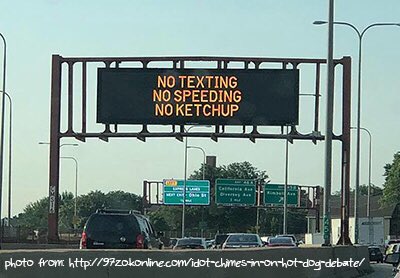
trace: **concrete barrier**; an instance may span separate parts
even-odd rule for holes
[[[33,249],[79,249],[79,243],[69,244],[47,244],[27,243],[2,243],[0,247],[4,250],[12,250]]]
[[[296,248],[286,249],[282,248],[270,249],[266,248],[233,250],[184,250],[180,251],[166,250],[37,250],[10,250],[0,251],[0,278],[36,277],[41,278],[49,277],[66,278],[70,277],[101,278],[146,277],[201,278],[224,277],[228,278],[289,277],[325,278],[336,277],[343,278],[358,277],[365,273],[371,272],[368,256],[368,251],[366,247],[340,246],[342,247],[324,247]],[[358,267],[323,267],[319,270],[313,270],[319,266],[309,267],[299,263],[300,260],[306,263],[308,258],[308,263],[323,261],[363,261]],[[189,266],[181,267],[166,267],[173,259],[176,264],[181,260],[190,260]],[[293,266],[285,268],[275,264],[271,265],[272,261],[283,261],[287,263],[293,262]],[[227,267],[217,267],[211,262],[227,263],[227,259],[235,266]],[[146,266],[152,262],[165,263],[164,267]],[[143,266],[134,266],[129,264],[139,263],[144,261]],[[298,263],[296,268],[294,264],[296,259]],[[200,267],[199,263],[203,263],[204,267]],[[205,267],[208,261],[210,267]],[[232,260],[236,260],[235,264]]]

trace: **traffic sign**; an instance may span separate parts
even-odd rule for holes
[[[323,234],[324,240],[330,240],[330,221],[329,217],[325,216],[324,217],[323,219],[324,225],[323,224],[324,229],[323,227],[324,231]]]
[[[215,198],[217,205],[234,206],[254,206],[256,203],[256,180],[234,179],[216,179],[216,189]]]
[[[207,180],[186,180],[186,192],[185,205],[210,205],[210,182]],[[185,184],[184,180],[177,180],[172,179],[168,180],[163,180],[163,199],[165,205],[183,205],[183,198],[184,186]]]
[[[284,205],[284,185],[282,184],[266,184],[264,187],[264,204],[266,205],[275,206],[279,206]],[[299,201],[298,199],[299,195],[298,194],[299,190],[298,186],[294,185],[288,185],[287,188],[287,205],[294,206],[298,206]]]

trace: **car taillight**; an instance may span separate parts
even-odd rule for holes
[[[86,232],[82,232],[82,235],[80,245],[80,249],[86,249],[87,247],[87,237]]]
[[[140,235],[137,235],[136,240],[136,248],[140,249],[144,249],[144,236],[142,234],[138,234]]]

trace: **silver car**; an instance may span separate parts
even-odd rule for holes
[[[234,234],[229,234],[228,238],[227,238],[222,246],[222,249],[245,248],[250,248],[263,247],[263,244],[259,236],[260,235],[248,233],[232,233]]]

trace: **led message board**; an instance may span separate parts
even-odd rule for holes
[[[235,69],[224,70],[216,69],[150,69],[128,68],[98,68],[97,122],[108,124],[174,124],[178,125],[189,124],[224,125],[298,125],[299,87],[299,75],[298,70],[274,69],[243,70]]]

